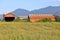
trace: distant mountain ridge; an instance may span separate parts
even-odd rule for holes
[[[60,6],[49,6],[47,7],[35,10],[30,11],[23,9],[21,9],[19,8],[11,12],[13,13],[17,16],[28,16],[30,14],[48,14],[59,15],[60,17]],[[1,17],[0,16],[0,18],[1,18]]]
[[[27,16],[32,13],[33,14],[52,14],[57,15],[55,14],[60,15],[60,6],[53,6],[55,7],[51,6],[48,6],[48,7],[35,10],[30,11],[23,9],[17,9],[14,11],[12,12],[18,16]]]
[[[54,6],[48,6],[48,7],[35,10],[34,10],[29,13],[32,13],[37,14],[35,13],[41,14],[39,13],[44,14],[56,14],[59,10],[60,12],[60,6],[52,7]]]
[[[16,10],[11,13],[13,13],[17,16],[27,16],[29,13],[29,11],[24,9],[16,9]]]

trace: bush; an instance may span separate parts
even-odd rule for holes
[[[56,16],[56,18],[55,16],[56,22],[60,22],[60,16]]]
[[[18,17],[13,21],[18,22],[20,21],[20,17]]]
[[[53,21],[49,18],[45,18],[44,20],[43,18],[43,22],[51,22]]]
[[[24,19],[21,21],[26,22],[30,22],[29,19]]]
[[[20,19],[20,17],[18,17],[13,21],[18,22],[29,22],[29,19]]]
[[[53,22],[50,18],[46,18],[42,20],[37,21],[40,22]]]

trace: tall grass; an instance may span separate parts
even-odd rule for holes
[[[25,22],[27,23],[23,22],[0,22],[0,40],[60,40],[60,23],[58,22],[39,22],[35,23]]]

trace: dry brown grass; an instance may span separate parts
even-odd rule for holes
[[[0,40],[60,40],[60,22],[45,22],[35,23],[25,22],[27,23],[23,22],[0,22]]]

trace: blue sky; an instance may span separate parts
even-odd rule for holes
[[[29,10],[31,10],[43,8],[49,6],[60,6],[60,0],[0,0],[0,14],[9,12],[14,11],[14,10],[19,8]]]

